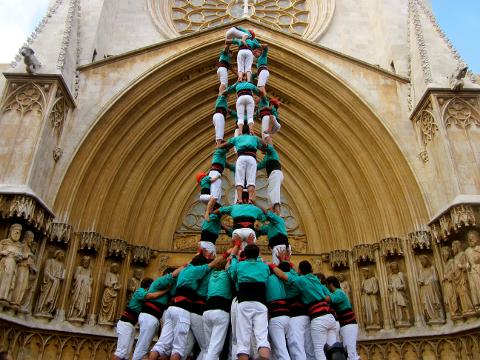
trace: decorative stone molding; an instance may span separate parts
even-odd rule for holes
[[[64,223],[53,223],[52,225],[50,234],[49,239],[52,242],[56,242],[60,243],[69,244],[73,232],[73,228],[71,225]]]
[[[23,219],[30,225],[44,234],[47,234],[50,230],[53,219],[53,215],[46,209],[43,206],[40,202],[30,195],[12,194],[0,194],[0,214],[1,218],[5,219],[18,218]]]
[[[423,149],[426,150],[427,146],[432,142],[435,135],[439,130],[434,118],[432,104],[429,99],[417,112],[412,119],[414,125],[417,130]]]
[[[334,250],[329,253],[329,258],[330,266],[333,268],[348,268],[349,266],[349,253],[351,253],[347,250]]]
[[[48,93],[50,88],[50,84],[44,84],[28,81],[14,81],[9,83],[6,100],[3,103],[2,112],[13,111],[18,111],[22,117],[29,112],[34,112],[40,115],[43,115],[46,107]]]
[[[139,263],[148,264],[150,261],[152,257],[152,251],[150,248],[143,246],[133,246],[132,249],[132,263]]]
[[[65,65],[66,57],[67,50],[70,43],[72,30],[72,25],[75,13],[77,9],[78,3],[79,0],[70,0],[67,16],[65,21],[65,25],[62,40],[61,46],[56,66],[58,70],[63,70]]]
[[[409,0],[409,18],[411,19],[414,30],[414,33],[418,48],[418,50],[421,62],[421,65],[424,77],[424,81],[427,86],[433,82],[430,64],[425,41],[423,33],[422,25],[419,12],[417,7],[418,1],[416,0]]]
[[[159,264],[158,269],[159,274],[163,274],[164,270],[168,268],[168,264],[170,257],[171,256],[164,255],[160,255],[158,259]]]
[[[92,231],[88,232],[80,232],[76,233],[80,238],[80,243],[79,248],[82,250],[89,250],[98,251],[100,247],[103,238],[100,234]]]
[[[380,254],[384,257],[403,256],[404,254],[402,248],[402,239],[397,237],[389,237],[380,240]]]
[[[477,98],[478,97],[473,97],[465,98],[454,97],[450,101],[446,102],[444,109],[444,123],[447,128],[453,125],[460,128],[464,129],[468,129],[471,125],[480,126],[480,114],[477,109],[475,109]],[[443,97],[442,102],[446,100]]]
[[[353,259],[354,262],[370,262],[374,263],[375,261],[375,246],[372,244],[361,244],[354,246],[352,251]]]
[[[49,122],[57,137],[60,137],[62,133],[64,124],[68,111],[68,107],[62,91],[59,89],[56,94],[53,107],[49,115]]]
[[[55,147],[52,151],[52,156],[54,161],[57,162],[58,162],[63,154],[63,149],[59,147]]]
[[[480,215],[479,206],[476,204],[458,204],[450,208],[429,224],[434,239],[438,242],[448,240],[449,236],[456,233],[465,228],[476,226],[480,223]]]
[[[415,231],[408,234],[408,238],[411,244],[413,250],[431,250],[431,233],[427,231]]]
[[[118,239],[109,239],[108,242],[108,255],[110,256],[124,258],[127,256],[128,247],[128,243],[124,240]]]

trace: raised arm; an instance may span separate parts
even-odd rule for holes
[[[157,299],[158,298],[164,295],[169,293],[171,289],[171,285],[168,285],[165,289],[155,292],[149,293],[145,295],[145,300]]]
[[[288,281],[288,275],[277,267],[271,267],[272,270],[277,277],[284,281]]]

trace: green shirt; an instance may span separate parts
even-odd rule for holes
[[[298,276],[292,276],[291,274],[287,274],[288,278],[288,283],[292,284],[299,289],[303,304],[309,304],[314,302],[323,301],[326,296],[330,295],[330,291],[326,288],[314,274],[310,273],[310,274]]]
[[[176,287],[178,288],[182,287],[186,287],[191,289],[197,291],[200,282],[202,278],[210,272],[210,268],[209,268],[208,264],[203,265],[195,266],[189,263],[180,273],[178,277]]]
[[[219,59],[220,62],[224,62],[229,64],[231,60],[228,50],[223,49],[220,54]]]
[[[268,161],[275,160],[279,162],[280,162],[279,156],[277,152],[271,144],[268,144],[266,148],[266,153],[264,157],[257,165],[257,170],[263,169],[265,168]]]
[[[284,282],[278,278],[275,274],[271,274],[268,278],[266,284],[266,299],[268,303],[273,301],[287,299],[287,296],[284,284]]]
[[[278,122],[279,117],[278,113],[278,109],[274,106],[271,108],[271,112],[274,117],[275,115],[275,117],[277,120]]]
[[[232,145],[236,148],[237,152],[251,151],[256,153],[257,149],[259,149],[263,147],[263,146],[259,138],[253,135],[249,135],[247,134],[245,135],[241,135],[236,137],[230,138],[227,142]]]
[[[351,304],[347,296],[343,290],[337,288],[335,291],[330,294],[331,303],[333,307],[336,312],[340,312],[352,308]]]
[[[267,280],[270,274],[270,270],[267,264],[266,264],[260,259],[247,259],[243,261],[239,262],[236,256],[233,256],[229,270],[231,274],[233,279],[239,284],[247,282],[261,282],[266,283]]]
[[[261,47],[261,46],[257,39],[255,39],[247,38],[245,42],[251,50],[257,49]],[[240,39],[237,38],[232,40],[232,44],[236,45],[240,47],[244,45],[241,39]]]
[[[215,109],[222,108],[226,110],[228,109],[227,98],[225,95],[219,95],[216,100],[215,105]]]
[[[259,91],[257,87],[253,84],[249,82],[245,81],[241,82],[238,82],[233,84],[226,89],[226,92],[229,93],[237,92],[241,91],[246,90],[252,91],[254,94],[259,95]]]
[[[153,281],[148,290],[148,293],[158,292],[159,291],[164,290],[167,286],[172,285],[175,283],[175,278],[173,278],[171,274],[166,274],[166,275],[159,277]],[[158,304],[165,305],[168,303],[169,297],[169,293],[167,293],[162,296],[158,298],[149,300],[150,301]]]
[[[211,275],[211,271],[210,271],[200,280],[199,285],[197,291],[197,293],[200,297],[205,298],[207,297],[208,288],[209,280]]]
[[[203,189],[210,189],[211,183],[211,177],[209,176],[205,176],[200,182],[200,188]]]
[[[129,308],[133,310],[138,313],[140,313],[142,309],[143,304],[145,301],[145,296],[147,295],[148,291],[149,290],[142,288],[138,288],[133,294],[127,306]]]
[[[217,296],[222,297],[228,299],[232,299],[232,283],[231,278],[227,271],[223,270],[213,270],[209,279],[208,288],[207,299],[211,297]]]
[[[258,103],[258,110],[262,109],[263,108],[268,107],[269,109],[270,105],[269,98],[266,96],[262,96],[264,97],[261,97]]]
[[[214,164],[218,164],[225,168],[226,164],[226,156],[228,152],[228,149],[222,148],[216,148],[213,153],[213,155],[211,163]]]
[[[268,51],[268,47],[264,47],[262,53],[257,59],[257,63],[256,61],[257,70],[260,66],[267,66]]]
[[[292,298],[301,294],[301,290],[299,289],[295,286],[293,281],[289,281],[285,283],[284,281],[286,294],[288,299]],[[291,277],[299,276],[297,272],[293,269],[290,269],[290,271],[287,275],[289,276],[289,280],[290,280],[290,276]]]
[[[261,232],[264,233],[266,232],[267,236],[269,239],[273,238],[279,234],[284,234],[282,235],[288,236],[287,230],[284,219],[271,211],[267,211],[266,218],[269,222],[269,224],[261,227]]]
[[[209,221],[207,221],[203,220],[202,225],[201,227],[202,231],[207,231],[214,234],[219,234],[221,229],[221,223],[220,219],[221,219],[220,215],[212,213],[211,213],[209,217]]]
[[[220,214],[222,215],[226,214],[231,216],[235,222],[235,218],[244,217],[252,217],[258,220],[264,220],[265,218],[264,214],[262,210],[256,206],[252,204],[235,204],[228,206],[224,206],[219,209]]]

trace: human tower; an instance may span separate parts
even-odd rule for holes
[[[336,343],[341,335],[348,359],[357,360],[356,343],[358,328],[349,299],[340,287],[338,279],[329,277],[321,281],[319,276],[313,275],[311,263],[303,260],[296,271],[290,260],[291,253],[286,225],[281,215],[281,188],[283,177],[280,159],[273,145],[273,135],[281,129],[278,114],[280,101],[267,95],[267,85],[270,74],[268,68],[268,46],[260,44],[253,31],[237,27],[227,30],[225,45],[221,52],[217,66],[217,73],[220,85],[213,118],[216,144],[209,171],[198,173],[196,179],[200,187],[200,199],[206,206],[198,252],[189,263],[154,280],[149,278],[143,279],[141,286],[133,295],[117,325],[118,343],[112,359],[130,359],[135,337],[135,324],[139,323],[139,333],[132,359],[166,360],[195,359],[204,360],[225,359],[326,360],[324,346]],[[255,203],[256,173],[264,168],[268,176],[268,197],[271,208],[265,209]],[[222,207],[222,175],[225,168],[235,173],[236,194],[234,204]],[[221,256],[217,256],[215,243],[222,229],[232,237],[232,247]],[[272,252],[272,263],[262,260],[256,241],[258,235],[266,235]],[[232,46],[237,46],[237,81],[228,87],[228,73],[232,66]],[[236,119],[235,136],[224,141],[224,129],[227,116]],[[225,213],[233,218],[233,228],[224,228],[220,219]],[[236,111],[228,108],[227,95],[236,92]],[[227,162],[227,153],[232,147],[236,153],[237,159],[234,165]],[[254,117],[261,118],[261,137],[255,136]],[[162,323],[160,334],[155,346],[150,346]],[[264,153],[263,159],[257,163],[257,152]],[[256,58],[256,73],[252,74],[253,59]]]

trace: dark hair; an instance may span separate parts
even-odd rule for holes
[[[249,195],[248,191],[243,191],[242,194],[242,201],[244,202],[248,202],[249,196]]]
[[[258,258],[260,251],[259,247],[258,246],[254,244],[251,244],[246,246],[243,252],[244,252],[246,259],[254,259]]]
[[[207,259],[202,255],[204,254],[199,254],[195,256],[194,256],[191,261],[190,263],[195,266],[197,266],[207,264]]]
[[[213,207],[213,211],[214,211],[220,208],[222,206],[218,203],[220,202],[215,202],[214,206]]]
[[[9,355],[7,351],[1,351],[0,354],[0,360],[8,360],[8,357]]]
[[[319,279],[322,284],[325,284],[326,276],[322,273],[317,273],[315,274],[318,279]]]
[[[333,285],[336,289],[340,288],[340,284],[338,278],[334,276],[330,276],[326,278],[325,281],[328,285]]]
[[[304,260],[299,263],[299,270],[301,274],[306,275],[312,273],[312,266],[309,261],[305,260]]]
[[[163,271],[162,275],[166,275],[171,273],[177,269],[174,267],[168,267]]]
[[[141,288],[146,289],[148,289],[152,283],[153,281],[153,279],[148,277],[143,279],[142,278],[141,285],[140,283]]]
[[[278,266],[278,268],[284,272],[289,272],[291,268],[290,263],[285,261],[282,261]]]

